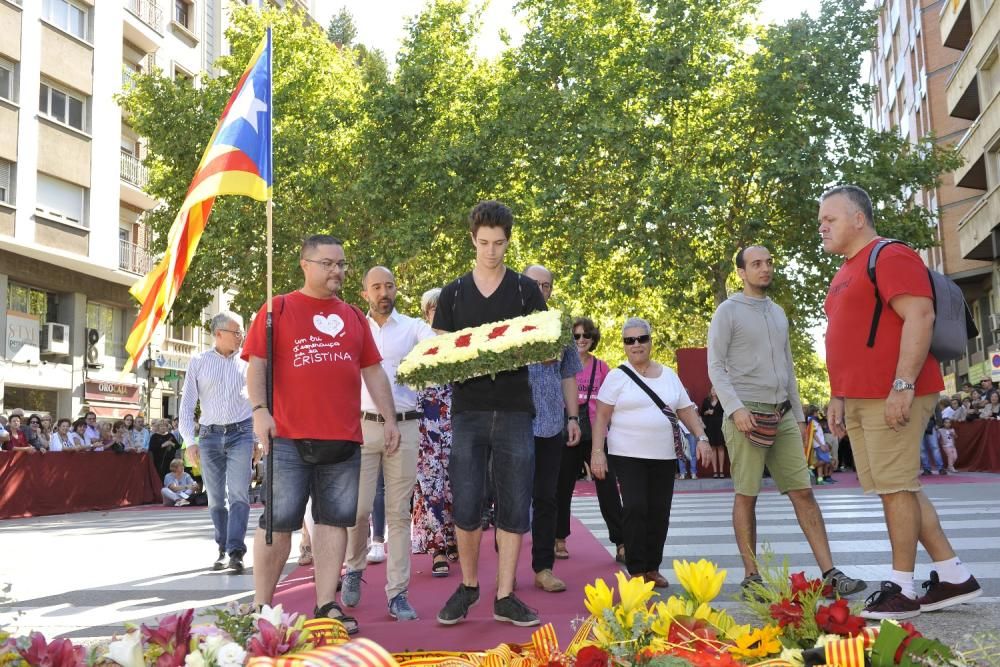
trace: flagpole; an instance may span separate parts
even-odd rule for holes
[[[269,194],[266,204],[266,378],[266,393],[267,409],[273,420],[274,411],[273,396],[273,315],[272,300],[273,296],[272,225],[272,198]],[[272,436],[268,434],[268,453],[266,465],[265,518],[266,544],[270,546],[273,541],[273,485],[274,475],[273,450],[274,444]],[[273,111],[273,82],[271,28],[267,27],[268,78],[268,101],[270,120],[268,131],[269,170],[273,176],[273,148],[272,141],[273,125],[275,117]],[[273,189],[273,177],[270,184]]]

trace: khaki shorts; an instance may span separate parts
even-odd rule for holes
[[[745,435],[737,429],[729,416],[723,421],[723,432],[731,463],[731,472],[735,493],[746,496],[757,496],[761,488],[763,472],[766,465],[780,492],[785,493],[796,490],[812,488],[804,452],[803,439],[799,426],[791,412],[787,412],[780,423],[775,441],[771,448],[763,448],[753,445]],[[753,402],[743,402],[746,408],[758,412],[773,411],[776,405]]]
[[[916,492],[922,489],[919,481],[920,467],[920,452],[924,431],[938,399],[936,393],[915,397],[910,409],[910,421],[900,431],[894,431],[884,422],[885,399],[845,399],[846,425],[854,456],[855,466],[861,486],[865,493],[884,495],[903,491]]]

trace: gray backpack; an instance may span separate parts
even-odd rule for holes
[[[960,287],[947,276],[928,268],[927,272],[930,280],[935,312],[935,319],[930,347],[930,351],[940,363],[959,359],[965,355],[968,340],[977,336],[979,332]],[[875,288],[876,303],[867,343],[867,347],[873,347],[877,329],[883,308],[883,302],[879,294],[876,278],[876,261],[879,254],[884,247],[891,244],[909,245],[902,241],[891,239],[883,239],[878,242],[870,253],[867,268],[869,277]]]

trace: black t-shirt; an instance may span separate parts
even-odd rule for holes
[[[445,286],[441,291],[432,327],[439,330],[450,332],[525,315],[537,311],[546,310],[546,305],[536,282],[508,268],[498,288],[487,298],[479,291],[470,272]],[[527,366],[517,370],[499,373],[493,378],[487,375],[454,384],[452,409],[454,413],[477,411],[534,412]]]

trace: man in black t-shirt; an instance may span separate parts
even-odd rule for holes
[[[454,385],[452,408],[452,444],[449,473],[453,497],[453,510],[463,581],[438,615],[438,621],[448,626],[462,621],[479,598],[478,560],[481,537],[481,513],[487,487],[487,465],[492,465],[496,504],[496,524],[499,559],[494,618],[520,626],[538,625],[539,617],[513,594],[515,572],[523,534],[529,532],[534,469],[533,404],[528,372],[527,368],[474,378]],[[476,250],[475,269],[442,288],[432,327],[446,333],[511,318],[546,309],[538,284],[503,265],[513,225],[512,210],[497,201],[481,201],[470,213],[471,240]]]

